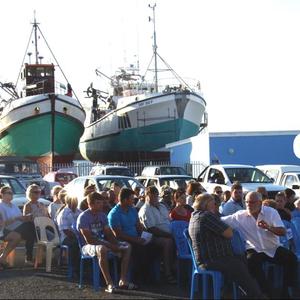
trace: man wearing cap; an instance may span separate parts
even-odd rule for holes
[[[171,210],[172,202],[172,189],[167,185],[163,185],[161,188],[160,197],[162,198],[158,201],[161,203],[168,209],[169,212]]]

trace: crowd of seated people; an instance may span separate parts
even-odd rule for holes
[[[11,189],[7,186],[0,188],[0,212],[1,216],[0,223],[4,228],[2,239],[7,243],[0,257],[0,270],[8,267],[6,259],[10,252],[18,245],[21,240],[25,240],[26,250],[26,263],[30,264],[33,260],[33,248],[36,237],[33,221],[35,217],[43,216],[51,218],[58,227],[61,243],[68,246],[75,275],[79,273],[80,249],[86,255],[98,257],[100,269],[106,284],[106,292],[112,293],[117,289],[138,289],[138,285],[154,281],[153,268],[157,262],[162,265],[163,279],[167,284],[176,284],[176,246],[171,229],[171,222],[185,221],[188,225],[194,251],[200,265],[205,265],[208,269],[219,270],[231,280],[237,281],[249,298],[272,297],[272,287],[262,267],[264,260],[283,266],[283,279],[281,296],[285,298],[297,294],[297,259],[292,250],[281,246],[279,237],[285,235],[286,231],[282,220],[290,220],[300,216],[300,200],[296,200],[295,196],[290,190],[279,192],[274,199],[269,199],[266,190],[261,187],[255,192],[243,193],[243,187],[238,181],[233,184],[230,191],[223,191],[221,186],[216,185],[212,194],[205,192],[200,183],[191,180],[185,188],[173,189],[166,185],[160,191],[154,186],[147,187],[143,193],[138,189],[134,191],[128,188],[121,187],[115,181],[110,187],[98,192],[95,185],[89,185],[85,188],[83,201],[78,204],[78,198],[71,196],[64,190],[57,187],[53,188],[53,203],[47,208],[38,201],[41,189],[35,184],[28,186],[26,193],[28,200],[23,209],[23,213],[11,203],[12,197]],[[237,259],[232,251],[230,244],[233,229],[239,230],[246,239],[246,250],[244,259]],[[120,262],[120,279],[116,287],[110,274],[108,261],[110,252],[117,256]]]

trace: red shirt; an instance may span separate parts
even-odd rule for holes
[[[175,209],[172,209],[169,215],[172,220],[183,221],[189,222],[191,217],[191,212],[188,210],[186,210],[186,215],[184,216],[177,213]]]

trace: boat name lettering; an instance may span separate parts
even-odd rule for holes
[[[139,107],[152,104],[153,102],[153,100],[149,100],[139,103]]]

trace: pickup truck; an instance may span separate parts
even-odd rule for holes
[[[261,170],[267,175],[272,178],[275,184],[283,185],[286,189],[287,188],[293,189],[298,197],[300,196],[300,166],[294,165],[260,165],[255,167],[259,168]]]
[[[274,184],[272,179],[256,167],[250,165],[230,164],[217,164],[208,166],[202,171],[198,177],[198,180],[201,184],[209,193],[213,192],[214,187],[218,185],[222,187],[223,191],[231,189],[233,182],[238,181],[242,184],[244,193],[251,191],[255,191],[259,186],[264,186],[268,192],[269,198],[274,199],[275,195],[280,191],[282,191],[286,188],[284,186],[276,185]]]

